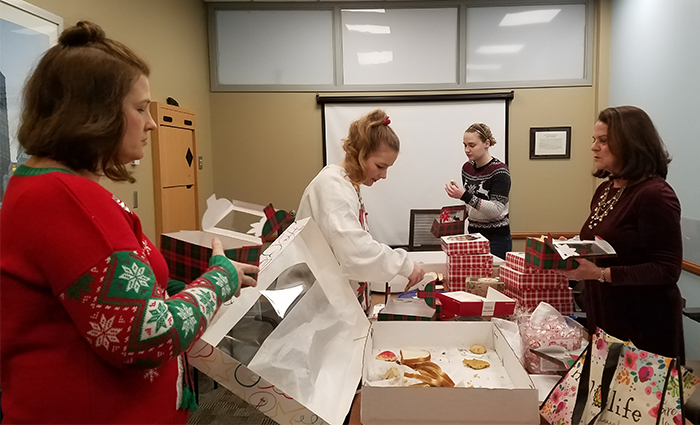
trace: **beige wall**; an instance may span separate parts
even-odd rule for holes
[[[206,7],[202,0],[27,0],[31,4],[64,18],[64,28],[73,25],[80,20],[90,20],[101,26],[108,36],[124,43],[133,49],[148,62],[151,68],[150,82],[152,99],[164,103],[167,97],[174,97],[183,108],[194,110],[197,115],[197,145],[198,155],[203,156],[205,167],[199,174],[200,211],[204,211],[204,200],[213,192],[211,150],[209,90],[208,46],[206,25]],[[133,208],[133,192],[138,192],[139,204],[135,211],[140,218],[145,232],[149,238],[155,239],[155,228],[152,159],[149,147],[140,165],[134,167],[136,184],[115,184],[103,178],[102,184]]]
[[[511,206],[512,231],[516,233],[577,232],[588,215],[590,199],[598,181],[592,177],[593,163],[590,148],[592,129],[598,111],[608,105],[608,82],[610,23],[610,0],[599,0],[596,4],[592,86],[560,88],[514,89],[514,98],[509,107],[509,165],[512,177]],[[316,93],[211,93],[212,126],[212,149],[216,154],[214,161],[214,189],[217,196],[259,203],[272,202],[278,209],[296,209],[305,186],[323,166],[322,149],[321,110],[315,100]],[[572,126],[571,158],[566,160],[529,160],[529,127],[549,127]],[[516,240],[513,249],[522,250],[525,243]],[[455,135],[458,144],[462,135]]]
[[[593,164],[590,143],[593,125],[599,109],[607,106],[609,49],[609,0],[601,0],[601,4],[596,4],[593,85],[588,87],[516,89],[509,111],[509,165],[512,177],[511,208],[512,232],[578,232],[588,214],[591,196],[598,183],[592,176]],[[212,93],[212,150],[217,153],[214,162],[214,190],[217,195],[257,203],[273,203],[278,209],[296,209],[305,186],[322,167],[321,109],[315,102],[315,93]],[[547,127],[572,126],[571,158],[567,160],[529,160],[529,127]],[[516,241],[516,249],[522,249],[523,244]],[[462,135],[455,135],[456,144]]]
[[[147,59],[152,68],[151,85],[153,100],[163,101],[169,96],[176,98],[183,107],[194,110],[198,118],[198,154],[204,156],[205,169],[200,172],[200,213],[204,212],[204,201],[212,192],[218,196],[262,204],[271,202],[278,208],[287,210],[296,209],[304,188],[322,166],[321,108],[315,102],[315,93],[209,93],[209,83],[206,29],[206,5],[200,0],[29,0],[35,5],[63,17],[67,27],[80,19],[91,19],[103,26],[109,36],[126,43]],[[597,1],[593,87],[517,89],[509,111],[509,162],[513,183],[511,195],[512,232],[577,232],[586,216],[591,195],[597,183],[591,176],[593,164],[589,149],[592,126],[598,110],[607,106],[609,50],[609,0]],[[529,128],[547,126],[572,126],[571,160],[529,160]],[[104,184],[131,206],[133,190],[140,193],[139,213],[148,237],[154,237],[152,166],[150,152],[136,169],[137,184]]]

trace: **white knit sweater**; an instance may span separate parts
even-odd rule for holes
[[[359,219],[360,209],[359,197],[348,177],[344,168],[335,163],[327,166],[313,179],[304,192],[297,213],[297,219],[311,217],[319,227],[347,278],[353,281],[372,282],[382,282],[391,280],[398,274],[408,278],[413,270],[413,261],[408,258],[406,251],[392,248],[373,239],[369,232],[363,229]]]

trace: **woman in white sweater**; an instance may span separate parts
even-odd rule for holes
[[[339,164],[331,164],[323,168],[307,187],[302,197],[297,214],[298,219],[311,217],[324,235],[344,273],[351,283],[363,308],[369,310],[369,296],[368,281],[389,281],[399,274],[409,279],[409,287],[423,279],[424,273],[421,265],[410,260],[405,250],[392,248],[373,239],[369,231],[366,214],[360,191],[361,185],[371,186],[387,176],[387,169],[395,163],[399,153],[400,143],[396,133],[389,127],[390,119],[383,110],[375,110],[350,124],[348,136],[343,141],[345,159]]]

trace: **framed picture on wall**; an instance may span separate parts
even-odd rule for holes
[[[15,168],[25,162],[27,157],[19,146],[16,137],[19,123],[21,99],[24,83],[36,65],[39,58],[52,46],[56,44],[63,27],[63,19],[22,0],[0,0],[0,71],[0,202],[2,199],[7,183]]]
[[[534,127],[530,129],[530,159],[566,159],[570,158],[571,140],[571,127]]]

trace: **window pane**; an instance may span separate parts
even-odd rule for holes
[[[458,83],[457,76],[458,8],[427,8],[423,9],[345,9],[341,10],[342,22],[343,73],[345,85],[379,84]]]
[[[468,83],[479,82],[554,80],[581,79],[585,78],[586,4],[575,4],[573,5],[552,5],[517,7],[473,7],[467,9],[467,61],[466,70]]]
[[[309,84],[333,84],[333,45],[332,10],[286,10],[282,11],[256,10],[216,10],[218,58],[217,64],[218,84],[225,85],[251,85],[255,84],[276,85]]]

